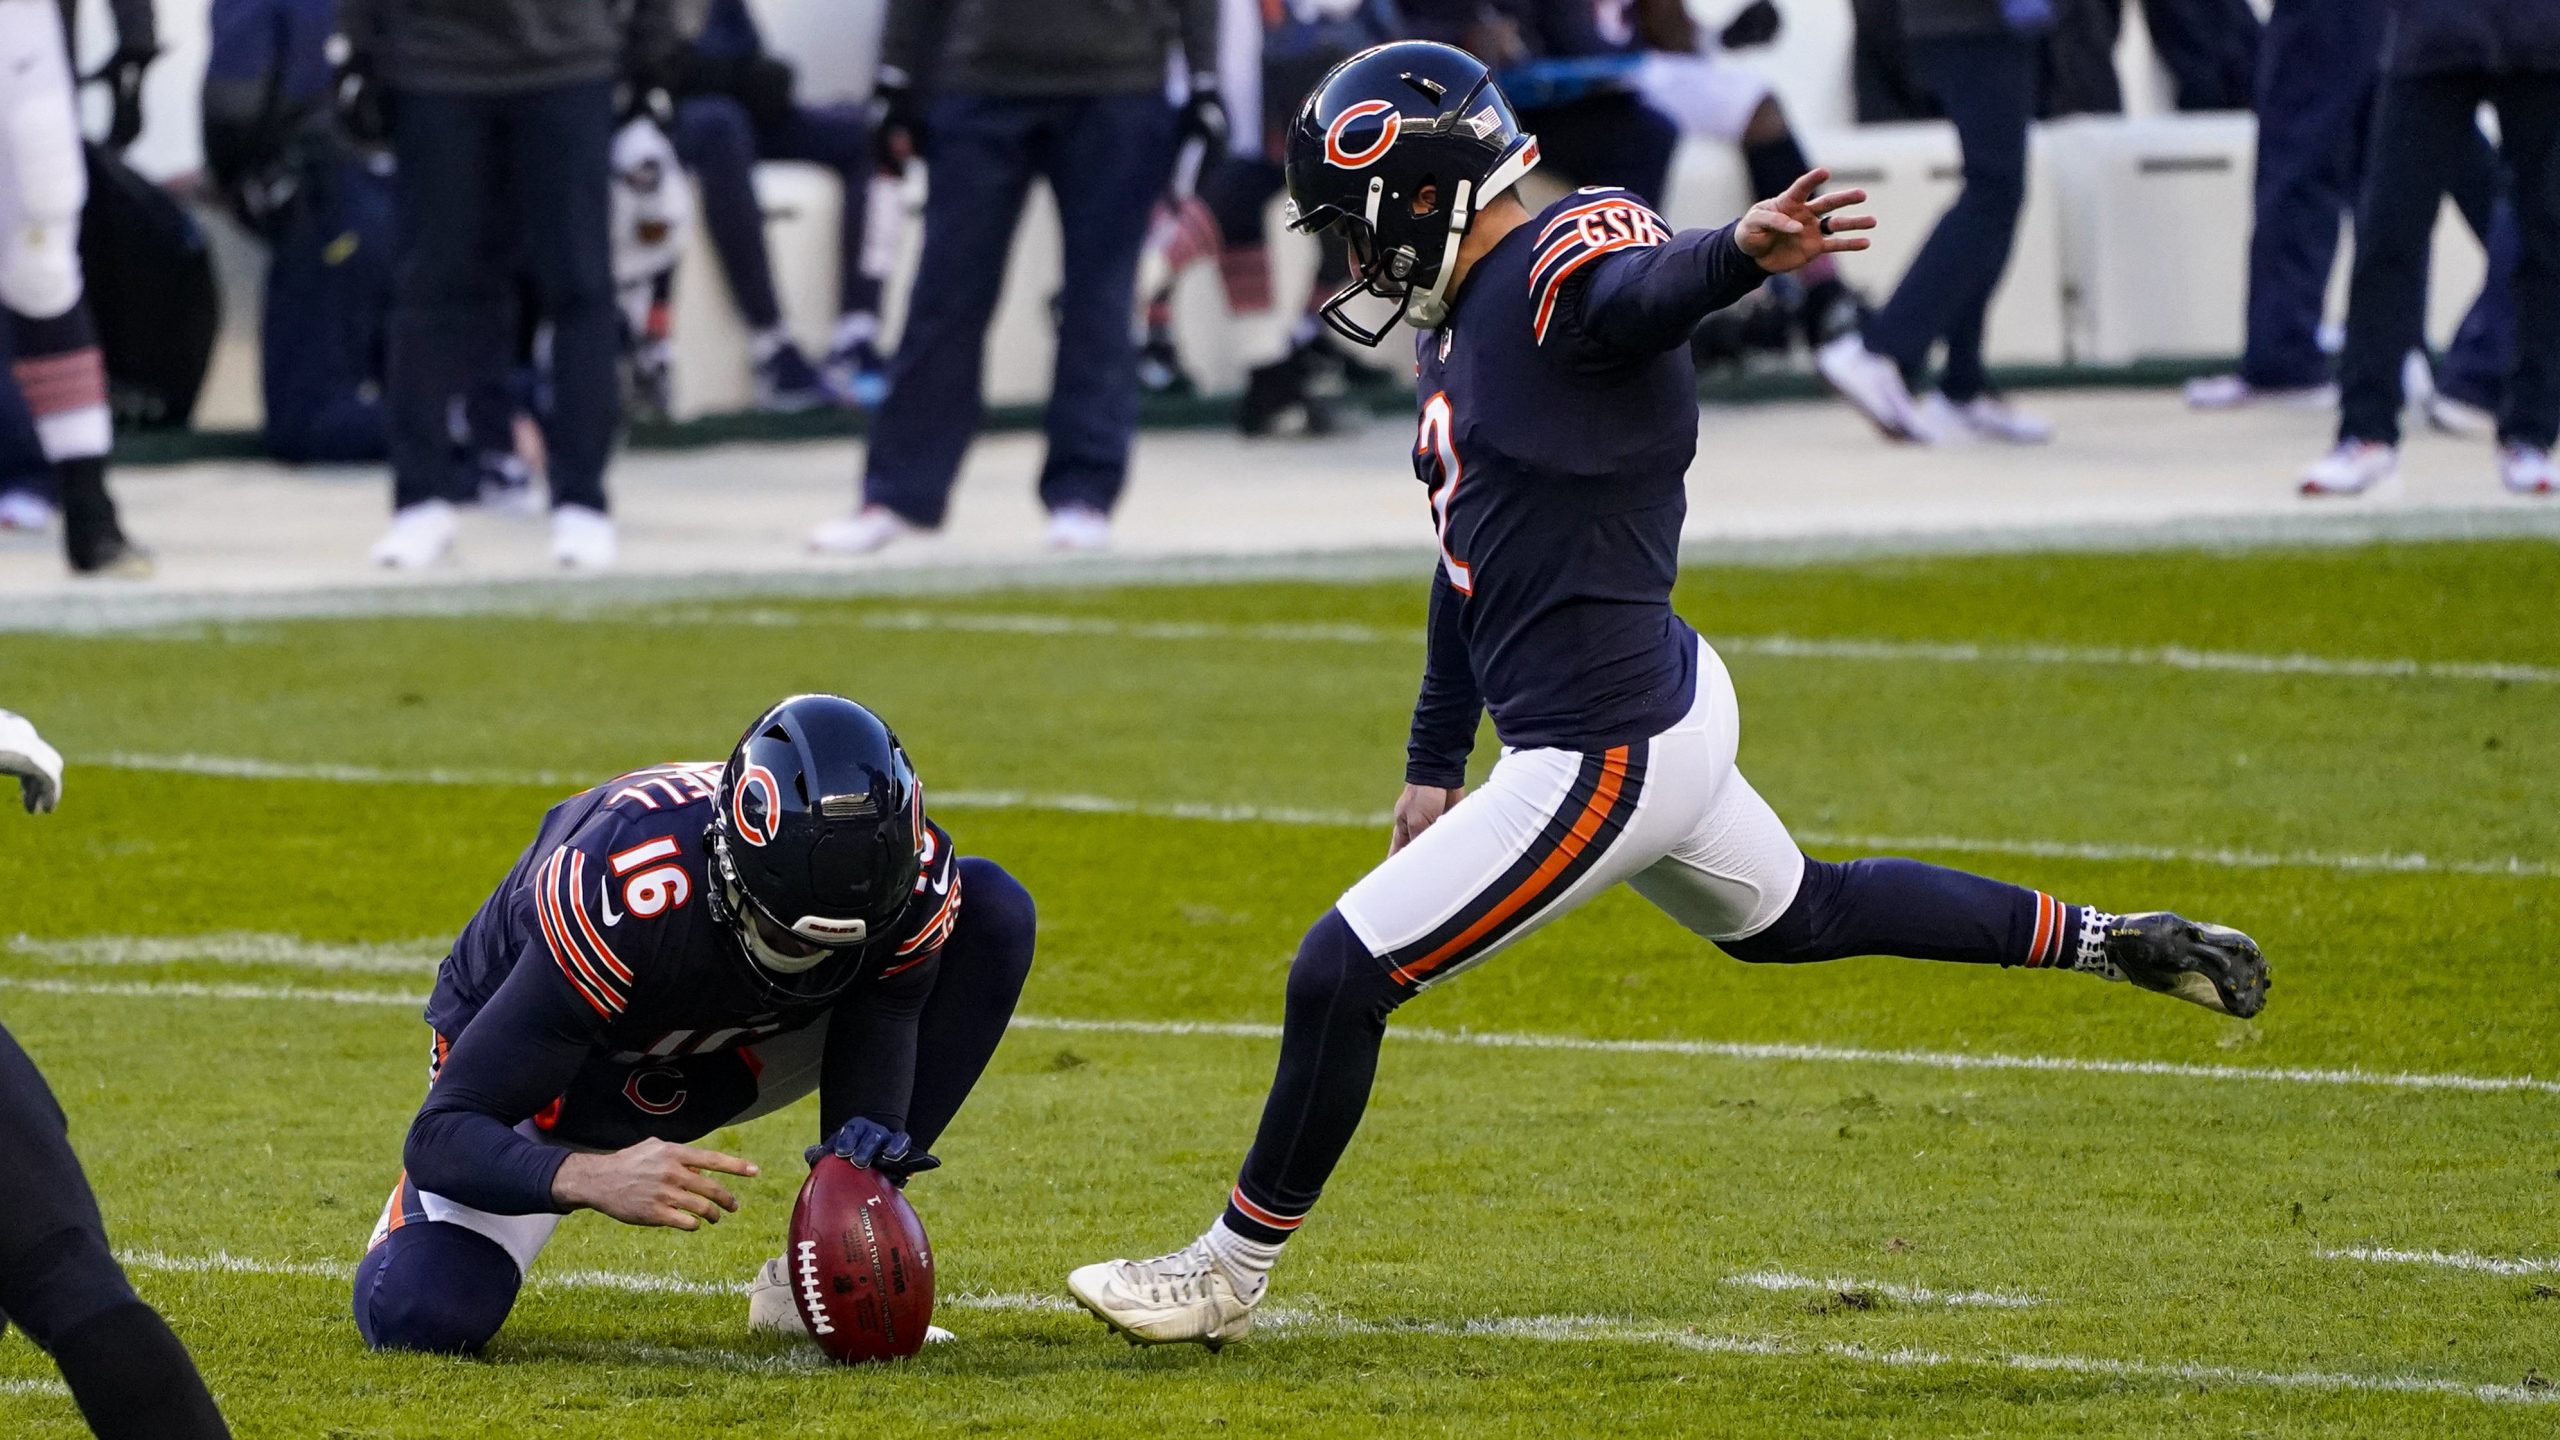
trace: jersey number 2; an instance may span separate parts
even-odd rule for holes
[[[1415,454],[1425,467],[1425,481],[1433,511],[1444,566],[1453,587],[1463,595],[1472,595],[1472,568],[1453,553],[1449,536],[1450,509],[1462,477],[1462,467],[1455,450],[1453,411],[1444,391],[1433,394],[1422,408]]]

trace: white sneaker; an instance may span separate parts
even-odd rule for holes
[[[2521,495],[2541,496],[2560,492],[2560,467],[2555,467],[2551,451],[2522,444],[2508,444],[2500,449],[2500,467],[2502,483],[2509,492]]]
[[[458,525],[453,505],[441,499],[421,502],[397,510],[390,526],[369,551],[371,564],[393,569],[416,570],[428,568],[444,558],[451,549]]]
[[[555,507],[552,513],[551,557],[563,569],[592,572],[608,569],[614,564],[617,554],[617,538],[614,523],[605,513],[583,506],[563,504]]]
[[[2346,440],[2302,473],[2298,492],[2307,497],[2397,496],[2400,486],[2397,447],[2373,441]]]
[[[2053,427],[2042,418],[2018,409],[2003,398],[1986,393],[1960,405],[1938,392],[1932,392],[1920,410],[1923,430],[1933,442],[1970,438],[2016,444],[2044,444],[2053,438]]]
[[[2340,398],[2336,384],[2325,384],[2297,387],[2262,387],[2251,384],[2236,373],[2193,378],[2184,387],[2185,402],[2190,409],[2213,411],[2256,406],[2291,408],[2333,408]]]
[[[751,1332],[797,1335],[807,1334],[806,1326],[792,1297],[792,1281],[785,1257],[776,1257],[765,1262],[748,1286],[748,1327]],[[925,1337],[926,1344],[954,1343],[957,1337],[950,1331],[938,1325],[928,1325]]]
[[[41,533],[50,530],[56,518],[55,508],[40,496],[25,490],[14,490],[0,495],[0,532]]]
[[[867,505],[851,516],[825,523],[811,533],[806,543],[809,550],[815,553],[854,556],[872,554],[901,539],[930,533],[883,506]]]
[[[1816,369],[1823,380],[1891,440],[1924,441],[1929,437],[1919,411],[1897,364],[1867,349],[1859,335],[1852,331],[1824,345],[1815,354]]]
[[[2446,395],[2439,391],[2424,402],[2422,407],[2428,424],[2439,432],[2466,438],[2489,439],[2495,436],[2499,418],[2492,411]]]
[[[1109,516],[1100,510],[1080,505],[1070,505],[1052,512],[1047,525],[1047,543],[1050,549],[1063,552],[1092,553],[1107,550],[1111,539],[1111,524]]]
[[[1213,1351],[1229,1341],[1243,1338],[1251,1332],[1253,1304],[1243,1299],[1204,1241],[1196,1241],[1180,1250],[1145,1261],[1115,1260],[1079,1268],[1070,1275],[1067,1286],[1078,1303],[1135,1344],[1201,1343]]]

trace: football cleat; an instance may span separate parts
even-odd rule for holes
[[[2556,467],[2550,450],[2520,443],[2503,446],[2500,457],[2500,470],[2503,487],[2511,494],[2536,496],[2547,495],[2560,491],[2560,467]]]
[[[443,559],[452,547],[458,526],[453,508],[447,500],[435,499],[408,505],[396,511],[390,526],[369,552],[371,563],[385,568],[407,570],[425,569]]]
[[[1134,1344],[1200,1343],[1212,1351],[1251,1333],[1253,1303],[1245,1300],[1203,1240],[1194,1242],[1183,1249],[1144,1261],[1115,1260],[1078,1268],[1067,1281],[1076,1302]]]
[[[552,510],[551,558],[556,565],[567,570],[589,572],[605,570],[613,566],[617,553],[616,529],[610,517],[598,510],[574,504],[561,504]]]
[[[2299,493],[2306,497],[2353,497],[2398,498],[2402,492],[2397,446],[2375,441],[2343,440],[2327,455],[2303,471],[2298,483]]]
[[[2262,1011],[2270,983],[2267,965],[2256,943],[2244,933],[2228,927],[2192,921],[2166,911],[2119,916],[2109,925],[2102,942],[2103,957],[2136,986],[2179,998],[2225,1015],[2246,1019]]]
[[[1932,437],[1899,367],[1892,360],[1868,350],[1860,336],[1854,332],[1842,335],[1815,352],[1816,370],[1822,380],[1870,421],[1885,438],[1896,441],[1927,443]]]

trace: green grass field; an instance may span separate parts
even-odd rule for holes
[[[2271,1008],[2252,1026],[2086,978],[1887,961],[1745,968],[1617,893],[1405,1010],[1361,1141],[1275,1279],[1275,1323],[1226,1353],[1128,1350],[1062,1301],[1072,1264],[1178,1245],[1213,1215],[1257,1114],[1295,938],[1381,851],[1419,655],[1420,583],[1041,590],[916,600],[714,600],[592,614],[205,625],[101,637],[0,634],[0,701],[37,719],[74,762],[63,812],[39,822],[0,814],[0,1014],[50,1072],[138,1285],[189,1341],[242,1435],[1439,1434],[2516,1436],[2560,1433],[2560,1063],[2560,627],[2550,623],[2560,550],[2520,543],[2223,554],[1956,558],[1692,573],[1682,608],[1725,647],[1744,701],[1743,768],[1818,855],[1895,848],[2120,909],[2169,906],[2250,929],[2276,967]],[[370,1356],[348,1321],[344,1280],[391,1182],[424,1075],[420,997],[435,960],[559,794],[645,762],[716,756],[763,703],[811,687],[851,692],[899,726],[960,846],[1011,866],[1042,904],[1041,952],[1019,1028],[912,1194],[933,1230],[954,1345],[903,1367],[849,1372],[745,1331],[737,1286],[780,1244],[811,1106],[714,1137],[768,1167],[733,1221],[694,1237],[572,1219],[485,1360]],[[0,1435],[78,1433],[46,1361],[17,1335],[0,1342]]]

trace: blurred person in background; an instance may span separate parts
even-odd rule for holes
[[[2299,486],[2305,496],[2354,496],[2397,490],[2404,357],[2421,344],[2431,236],[2445,187],[2474,145],[2474,114],[2483,103],[2496,106],[2505,172],[2511,177],[2516,233],[2513,279],[2516,326],[2496,432],[2500,481],[2513,494],[2546,495],[2560,488],[2550,452],[2560,425],[2560,5],[2548,0],[2389,0],[2382,82],[2367,170],[2357,213],[2345,348],[2340,361],[2340,423],[2336,448],[2304,472]]]
[[[2381,82],[2386,0],[2276,0],[2265,31],[2256,91],[2257,136],[2244,352],[2235,373],[2198,378],[2185,387],[2187,404],[2206,411],[2260,404],[2326,407],[2337,403],[2332,356],[2322,342],[2321,324],[2343,218],[2353,215],[2366,158],[2376,92]],[[2429,414],[2462,423],[2465,410],[2496,407],[2512,324],[2512,214],[2493,204],[2499,181],[2494,145],[2474,127],[2445,176],[2445,189],[2499,259],[2446,361],[2448,396],[2425,396]]]
[[[745,0],[711,0],[702,29],[678,60],[673,76],[675,145],[697,183],[710,238],[741,316],[750,328],[757,405],[770,412],[793,413],[834,405],[877,404],[886,389],[885,363],[878,348],[881,278],[864,267],[867,204],[875,167],[870,128],[860,105],[806,105],[795,100],[795,68],[767,50]],[[824,361],[814,365],[784,329],[753,178],[755,164],[764,160],[807,161],[837,172],[842,185],[837,326]]]
[[[1537,136],[1543,164],[1578,185],[1626,188],[1659,210],[1666,202],[1670,167],[1679,142],[1679,128],[1670,116],[1648,104],[1635,88],[1633,71],[1646,46],[1636,27],[1633,0],[1402,0],[1412,36],[1453,45],[1481,59],[1495,71],[1524,128]]]
[[[64,11],[52,0],[0,0],[0,182],[0,323],[8,330],[9,379],[30,414],[60,509],[66,557],[76,574],[135,578],[151,573],[150,556],[125,537],[105,481],[112,434],[104,359],[85,293],[78,238],[87,177]],[[109,144],[120,147],[140,132],[139,90],[144,70],[156,52],[156,24],[149,0],[114,0],[117,43],[104,73],[117,97]],[[44,523],[36,504],[21,500],[15,506],[19,526]]]
[[[611,0],[341,0],[341,106],[358,137],[388,133],[397,165],[401,249],[387,366],[394,521],[370,553],[376,564],[412,570],[439,562],[453,545],[459,491],[450,461],[452,399],[489,379],[487,336],[521,273],[537,318],[550,326],[550,381],[543,436],[552,506],[551,557],[564,568],[590,571],[610,566],[617,550],[603,482],[619,418],[619,328],[609,242],[609,188],[618,78],[635,92],[663,82],[679,42],[669,1]]]
[[[96,1199],[68,1139],[66,1116],[33,1061],[4,1027],[0,1029],[0,1193],[0,1330],[13,1322],[56,1363],[85,1422],[100,1440],[223,1440],[228,1430],[182,1342],[154,1309],[135,1295],[110,1246]],[[63,759],[22,716],[0,709],[0,777],[15,781],[29,814],[51,812],[62,794]],[[15,6],[51,8],[51,0],[0,0],[0,12]]]
[[[1282,143],[1299,101],[1332,65],[1368,47],[1402,37],[1402,20],[1392,0],[1226,0],[1222,17],[1222,95],[1233,108],[1231,144],[1207,158],[1193,194],[1168,197],[1151,224],[1141,274],[1147,281],[1139,381],[1149,393],[1191,393],[1195,388],[1181,361],[1172,329],[1174,292],[1190,264],[1212,258],[1218,267],[1228,314],[1252,330],[1243,344],[1271,358],[1251,363],[1237,415],[1238,429],[1247,436],[1270,435],[1292,425],[1308,434],[1328,434],[1340,426],[1333,401],[1343,379],[1373,375],[1332,343],[1316,308],[1350,279],[1349,260],[1338,238],[1318,237],[1320,261],[1314,284],[1285,330],[1275,324],[1272,261],[1265,234],[1266,211],[1283,190]]]
[[[1768,78],[1753,66],[1735,61],[1734,54],[1770,45],[1780,33],[1783,18],[1773,0],[1750,0],[1717,32],[1697,24],[1682,0],[1633,0],[1636,30],[1648,47],[1634,76],[1637,90],[1651,107],[1673,118],[1682,132],[1738,148],[1753,195],[1776,195],[1813,167]],[[1840,276],[1835,258],[1826,255],[1763,288],[1780,303],[1782,317],[1815,349],[1857,326],[1866,307]]]
[[[1177,146],[1195,139],[1211,154],[1223,148],[1227,123],[1217,81],[1219,0],[891,0],[873,111],[882,167],[897,170],[921,156],[929,167],[921,255],[884,401],[872,432],[858,511],[814,530],[808,547],[826,554],[864,554],[942,525],[959,467],[983,417],[982,357],[1014,233],[1034,177],[1045,179],[1057,203],[1067,284],[1057,297],[1055,377],[1043,419],[1048,448],[1039,484],[1051,548],[1084,552],[1108,546],[1111,513],[1124,484],[1139,402],[1133,311],[1136,271],[1151,209],[1167,186]],[[1188,82],[1180,106],[1166,99],[1168,63],[1177,46]]]
[[[1921,443],[1974,438],[2015,443],[2040,443],[2052,437],[2047,423],[2014,407],[1991,389],[1982,354],[1987,308],[2007,266],[2025,197],[2027,146],[2034,101],[2037,42],[2053,19],[2049,0],[1901,0],[1912,71],[1954,124],[1962,155],[1964,184],[1889,298],[1856,332],[1832,341],[1816,354],[1822,378],[1890,439]],[[1924,403],[1913,395],[1940,343],[1946,352],[1935,389]]]

